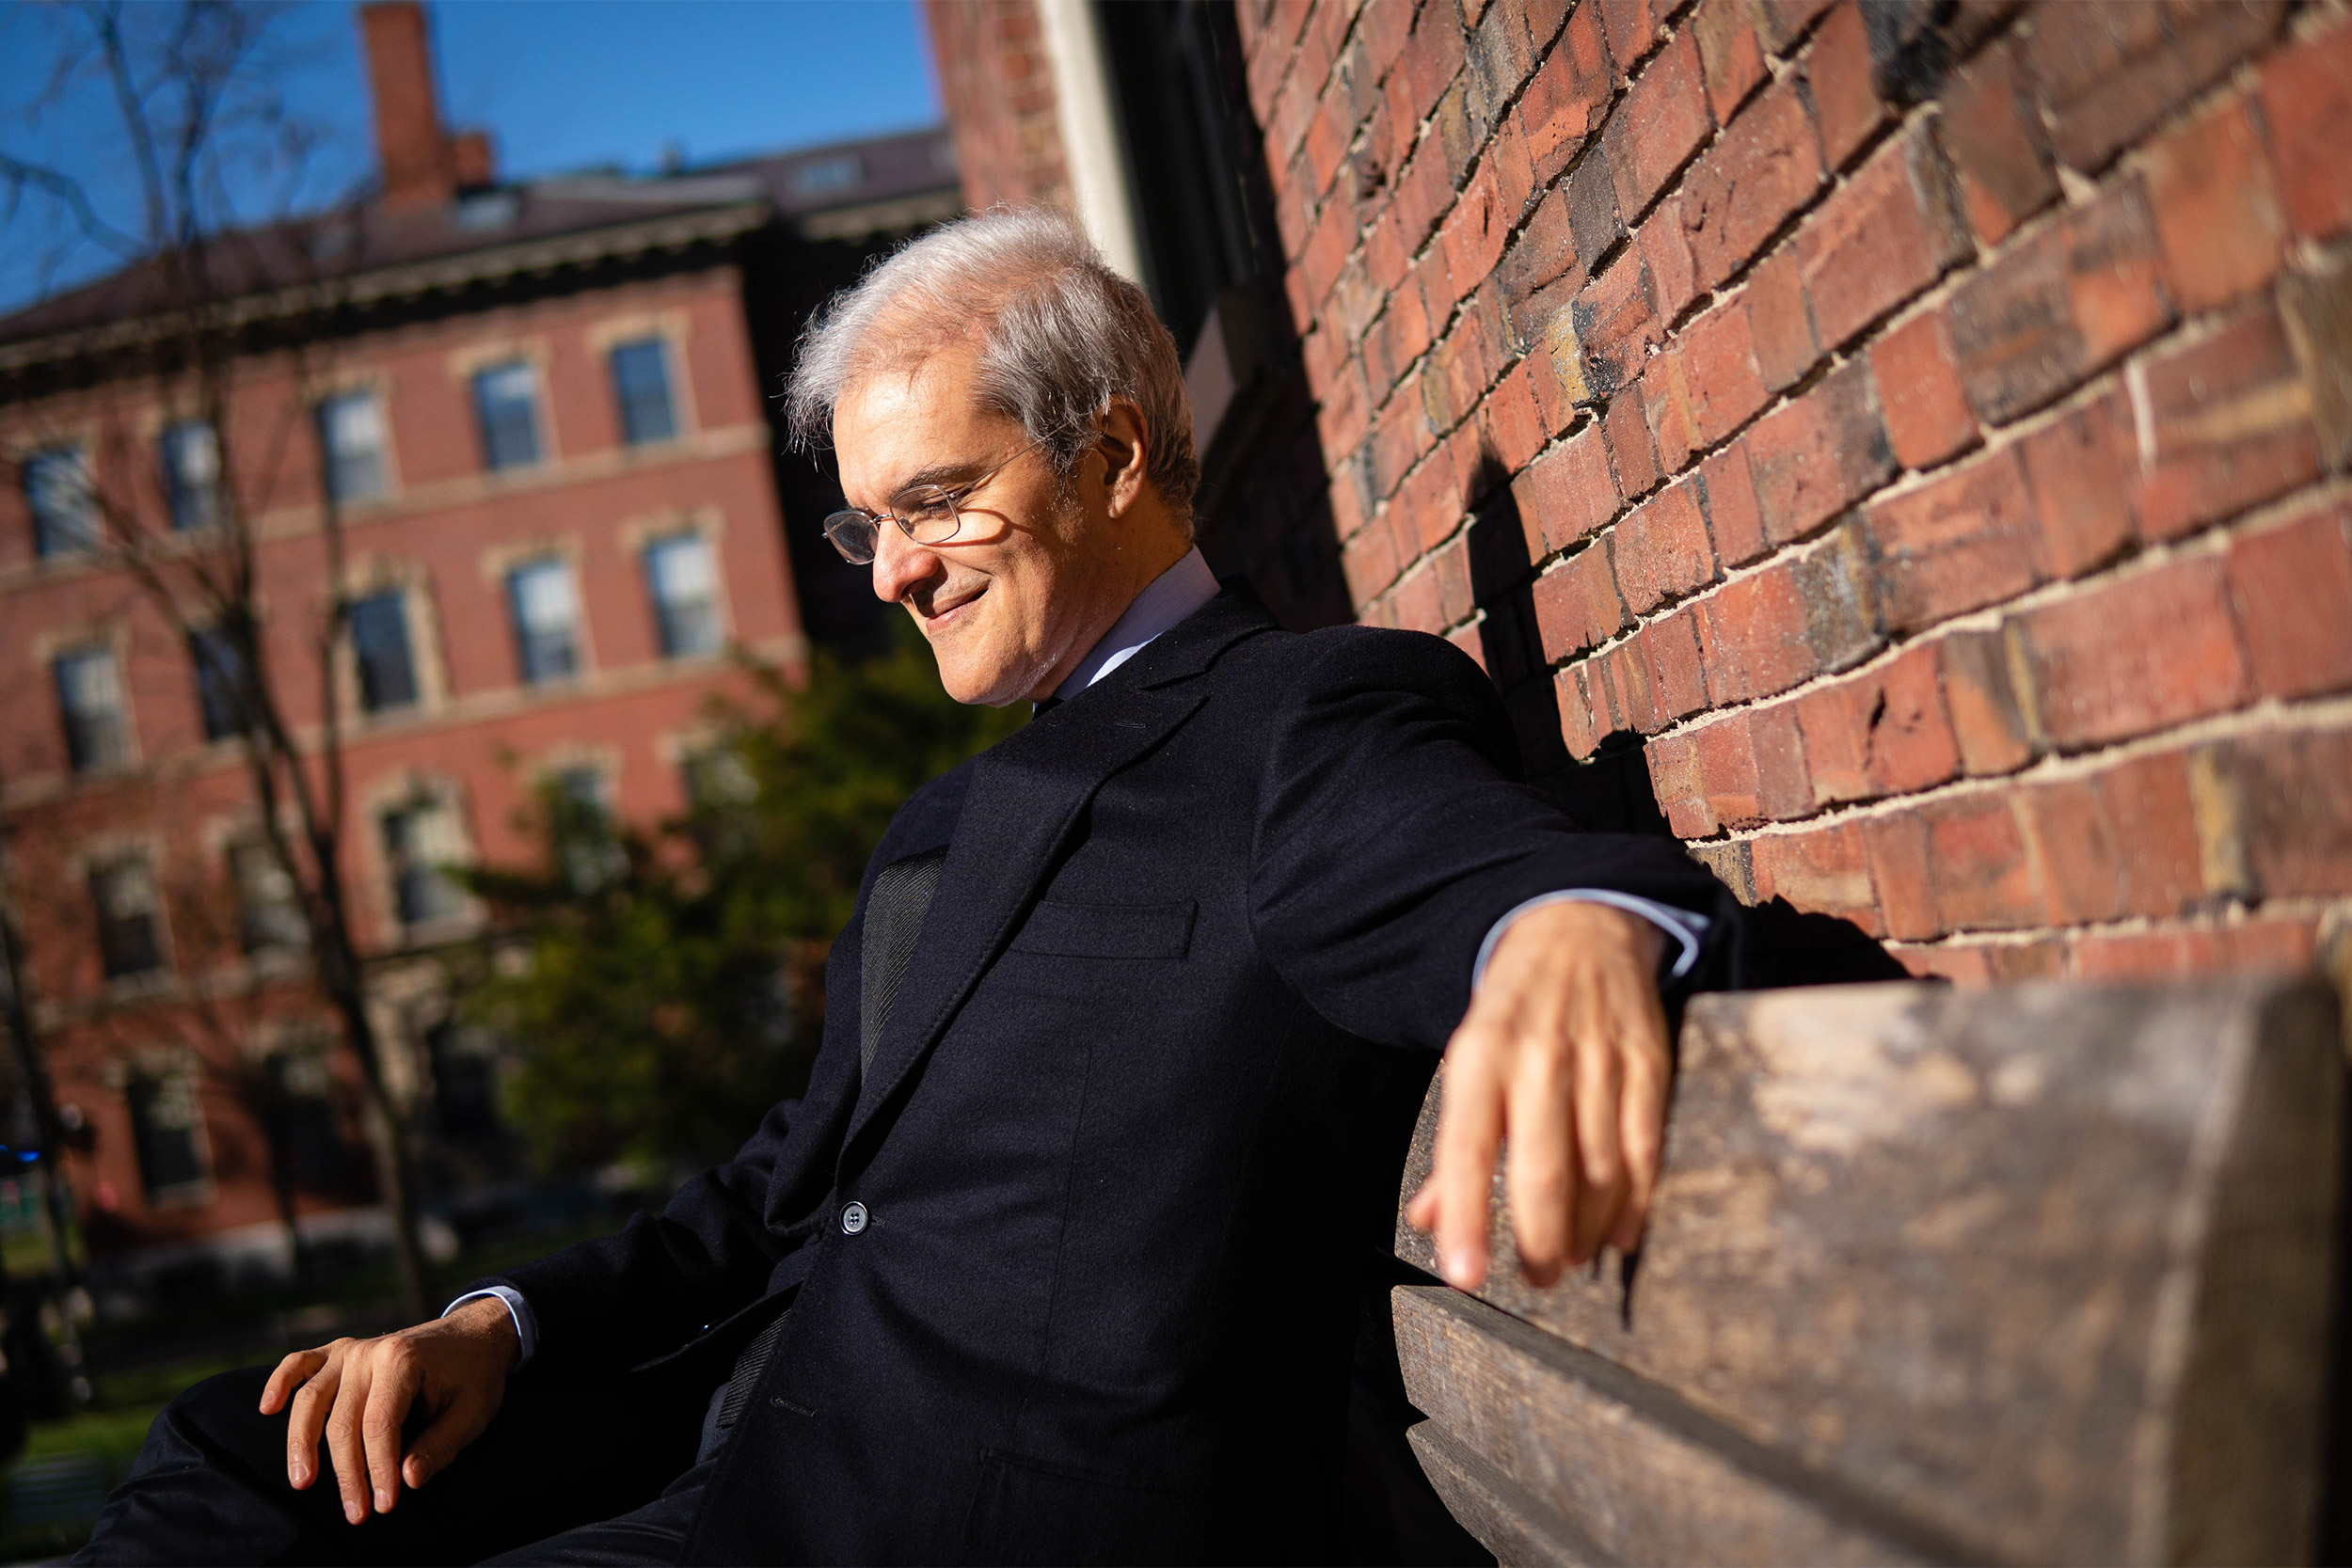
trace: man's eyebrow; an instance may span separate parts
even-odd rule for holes
[[[985,468],[980,461],[933,463],[900,483],[890,494],[890,500],[895,504],[914,491],[928,486],[952,487],[957,482],[976,477]]]

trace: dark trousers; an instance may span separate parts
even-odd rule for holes
[[[421,1491],[404,1489],[392,1513],[348,1525],[322,1447],[320,1478],[307,1492],[291,1489],[285,1475],[286,1416],[263,1418],[257,1405],[268,1371],[258,1367],[215,1376],[183,1392],[158,1417],[130,1477],[111,1496],[79,1562],[441,1564],[476,1562],[636,1564],[678,1562],[710,1465],[696,1463],[705,1405],[702,1397],[630,1377],[620,1389],[575,1390],[544,1385],[527,1372],[510,1381],[502,1406],[485,1434]]]

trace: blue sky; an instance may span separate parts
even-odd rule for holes
[[[913,0],[442,0],[429,8],[445,119],[453,129],[488,129],[503,177],[521,177],[602,166],[651,171],[672,146],[691,164],[930,123],[942,118],[925,40]],[[51,90],[70,17],[0,0],[0,150],[73,175],[105,214],[134,214],[137,193],[104,96],[87,79]],[[236,196],[255,213],[329,196],[363,177],[373,161],[369,106],[354,3],[312,0],[279,18],[271,72],[290,114],[317,128],[321,139],[297,189],[254,169]],[[28,200],[0,211],[0,312],[26,304],[41,291],[107,270],[108,257],[91,245],[72,244],[64,215],[49,201]],[[151,18],[168,14],[158,6],[133,8]]]

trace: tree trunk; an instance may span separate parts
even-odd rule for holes
[[[360,1068],[363,1111],[379,1189],[389,1217],[394,1259],[403,1308],[413,1322],[428,1316],[425,1264],[418,1236],[418,1212],[414,1161],[405,1121],[386,1082],[381,1047],[366,1006],[363,973],[346,929],[338,919],[326,922],[317,963],[321,983],[342,1017],[346,1041]],[[326,901],[340,913],[341,901],[330,898]]]

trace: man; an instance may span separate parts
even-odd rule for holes
[[[1190,541],[1197,467],[1177,351],[1146,302],[1058,218],[1003,212],[947,227],[900,251],[812,325],[791,391],[800,429],[830,432],[850,507],[826,531],[922,628],[957,699],[1039,705],[1023,732],[915,793],[890,826],[829,964],[825,1039],[805,1098],[778,1105],[733,1161],[691,1181],[660,1213],[488,1282],[430,1324],[290,1355],[270,1376],[216,1379],[174,1404],[92,1540],[89,1560],[510,1556],[509,1561],[1328,1559],[1336,1554],[1339,1458],[1359,1283],[1390,1222],[1405,1131],[1441,1046],[1445,1096],[1435,1173],[1408,1209],[1463,1287],[1486,1272],[1490,1178],[1502,1147],[1518,1255],[1538,1280],[1639,1239],[1657,1170],[1669,1068],[1660,985],[1688,974],[1732,919],[1724,893],[1668,844],[1582,834],[1522,784],[1503,709],[1476,666],[1438,639],[1351,627],[1289,636],[1240,587],[1218,588]]]

